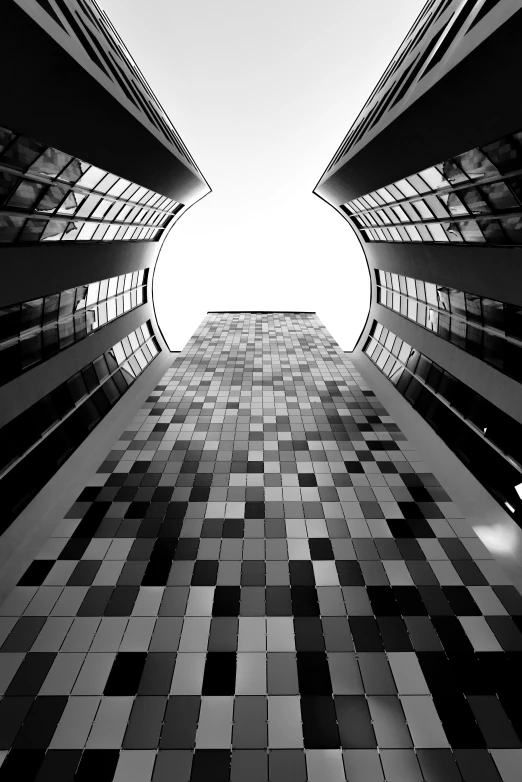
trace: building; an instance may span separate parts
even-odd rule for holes
[[[83,469],[76,496],[54,521],[53,533],[36,556],[20,563],[16,586],[2,608],[0,748],[7,752],[0,779],[65,779],[150,780],[309,782],[387,780],[514,780],[519,772],[522,730],[517,685],[522,597],[347,357],[313,313],[210,313],[130,422],[120,422],[118,439],[91,470]]]
[[[0,294],[0,423],[3,446],[0,468],[1,533],[7,530],[32,498],[46,485],[50,497],[55,493],[52,477],[87,437],[89,452],[131,401],[123,396],[132,383],[133,395],[160,376],[171,359],[153,312],[151,287],[154,265],[166,233],[187,209],[210,191],[208,184],[104,12],[91,0],[9,0],[2,9],[2,68],[5,75],[0,112],[0,256],[3,270]],[[34,517],[12,530],[14,546],[34,528]],[[11,554],[12,545],[5,544],[0,559],[1,566]],[[96,425],[104,418],[103,432]],[[62,471],[56,485],[65,479]]]
[[[520,356],[522,348],[521,312],[522,298],[522,195],[520,173],[522,166],[522,113],[516,99],[515,71],[522,28],[522,3],[499,0],[428,1],[314,190],[340,213],[359,235],[372,278],[372,308],[354,354],[355,364],[405,430],[408,420],[422,442],[439,460],[462,496],[459,505],[479,524],[499,524],[518,540],[522,518],[522,454],[520,450],[522,407]],[[441,445],[440,438],[459,459],[458,463]],[[517,523],[509,526],[508,516]]]
[[[247,782],[517,782],[521,773],[520,659],[522,644],[522,587],[513,510],[503,508],[505,483],[465,467],[467,438],[457,456],[436,404],[420,406],[404,379],[413,367],[423,390],[438,371],[455,396],[464,384],[516,427],[516,359],[498,366],[499,347],[477,355],[443,337],[443,304],[451,311],[446,333],[467,339],[467,320],[452,311],[459,301],[484,318],[502,301],[505,323],[516,324],[514,282],[517,247],[489,245],[479,217],[474,234],[454,211],[437,232],[419,219],[378,234],[367,192],[356,190],[342,156],[316,191],[351,221],[364,243],[375,284],[372,308],[355,353],[344,353],[313,312],[210,312],[179,355],[169,353],[154,317],[149,284],[163,233],[208,188],[105,17],[92,2],[14,0],[7,11],[9,52],[30,50],[25,84],[35,102],[46,101],[29,76],[38,61],[57,65],[50,98],[62,123],[41,112],[13,102],[0,158],[6,193],[0,215],[8,292],[4,308],[4,382],[0,387],[4,476],[0,485],[5,519],[0,551],[0,781]],[[491,3],[475,3],[471,20],[486,43],[503,31],[508,3],[492,9],[490,38],[483,28]],[[429,49],[432,23],[441,42],[454,6],[429,4],[422,18]],[[456,151],[417,170],[434,169],[445,182],[466,164],[453,163]],[[87,132],[86,88],[107,115]],[[505,460],[505,451],[491,438],[489,418],[479,444]],[[57,100],[59,79],[72,82],[71,112]],[[467,288],[459,275],[476,268],[483,272],[482,287]],[[411,216],[418,200],[408,191],[395,208]],[[371,170],[371,192],[396,190]],[[461,202],[457,185],[442,189],[450,209]],[[501,221],[517,212],[492,213],[504,238],[512,235]],[[23,132],[15,114],[25,110],[28,130]],[[479,230],[485,238],[480,247],[467,240]],[[484,149],[490,142],[481,138],[464,149]],[[432,184],[421,172],[410,187]],[[484,185],[505,183],[498,170]],[[476,328],[499,339],[488,322]],[[484,167],[486,151],[470,156]],[[507,27],[516,38],[517,13]],[[506,40],[498,58],[509,57]]]

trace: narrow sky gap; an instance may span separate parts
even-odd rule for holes
[[[331,0],[320,4],[307,0],[267,0],[263,5],[239,0],[181,2],[177,0],[102,0],[102,4],[214,190],[170,231],[159,258],[154,280],[154,298],[158,321],[172,350],[181,350],[207,310],[315,310],[344,350],[352,349],[366,320],[370,295],[369,276],[363,252],[350,226],[311,191],[423,5],[423,0],[368,0]]]

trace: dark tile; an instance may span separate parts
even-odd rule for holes
[[[206,658],[202,691],[202,695],[233,695],[235,691],[236,663],[236,657],[235,653],[227,652],[208,652]]]
[[[46,754],[37,774],[35,782],[73,782],[82,754],[81,750],[50,750]]]
[[[175,665],[176,653],[149,652],[146,657],[142,675],[139,684],[138,691],[138,695],[148,696],[157,695],[167,695],[170,691],[170,687],[172,680]]]
[[[44,750],[24,749],[22,750],[14,750],[9,753],[0,768],[0,780],[7,782],[22,780],[25,782],[34,782],[41,767],[44,759]]]
[[[217,582],[218,566],[218,562],[209,560],[199,560],[194,563],[194,566],[191,582],[191,586],[215,586]]]
[[[5,750],[10,749],[20,728],[26,717],[33,703],[33,698],[29,697],[8,697],[3,698],[0,702],[0,749]]]
[[[302,696],[301,701],[302,724],[304,745],[306,749],[336,749],[340,747],[340,741],[333,699],[326,696]]]
[[[160,745],[161,749],[194,749],[200,707],[200,696],[171,696],[168,701],[161,736]]]
[[[332,695],[332,686],[327,658],[325,653],[321,652],[302,652],[297,651],[297,667],[299,687],[299,691],[301,695]]]
[[[104,695],[109,696],[113,696],[136,695],[147,658],[147,654],[143,652],[121,652],[117,654],[105,686]]]
[[[294,617],[294,624],[295,644],[297,652],[321,652],[325,651],[325,643],[322,628],[321,620],[317,617]]]
[[[268,616],[291,616],[293,612],[296,615],[304,615],[297,612],[294,600],[294,590],[288,587],[282,586],[268,586],[265,591],[266,607],[266,612]],[[302,610],[308,610],[303,603]]]
[[[334,556],[331,541],[327,538],[309,538],[308,541],[312,560],[333,560]]]
[[[367,616],[350,616],[349,621],[350,627],[356,651],[359,652],[379,652],[383,651],[382,641],[375,618]]]
[[[238,616],[239,614],[241,591],[240,587],[232,586],[217,586],[214,593],[214,599],[212,611],[212,616]]]
[[[314,587],[302,586],[291,586],[291,594],[292,612],[296,617],[315,616],[319,616],[320,612],[316,589]]]
[[[49,745],[58,723],[66,706],[67,696],[40,696],[35,699],[13,744],[13,748],[26,750],[41,749],[46,749]]]
[[[34,616],[22,616],[18,620],[0,649],[1,652],[24,652],[29,651],[46,621],[46,617]]]
[[[94,779],[97,782],[112,782],[115,772],[119,757],[119,750],[114,749],[104,750],[91,750],[89,749],[84,751],[75,778],[75,782],[92,782]]]
[[[122,747],[129,750],[146,749],[157,749],[167,702],[166,696],[139,696],[134,700]]]
[[[209,782],[210,779],[213,782],[230,782],[230,767],[231,759],[229,750],[196,750],[194,754],[190,782]]]
[[[212,617],[208,646],[208,652],[236,652],[237,648],[237,643],[239,623],[237,617]]]
[[[335,564],[339,578],[339,583],[343,586],[364,586],[364,580],[359,562],[350,560],[337,560]]]
[[[17,586],[40,586],[44,581],[48,575],[55,563],[55,560],[34,560],[25,572],[19,581]]]
[[[304,561],[294,560],[289,562],[290,582],[292,587],[305,586],[315,586],[315,581],[312,562],[308,561]]]
[[[56,657],[56,653],[30,653],[26,655],[6,691],[4,695],[11,696],[24,696],[37,695]]]
[[[342,749],[371,749],[377,746],[367,701],[364,696],[356,695],[352,696],[334,696],[335,709],[339,730]]]

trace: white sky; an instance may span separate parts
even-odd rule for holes
[[[368,313],[370,291],[368,270],[360,244],[347,222],[311,191],[424,4],[424,0],[168,0],[99,0],[114,24],[214,191],[189,210],[170,232],[159,257],[154,280],[154,300],[159,324],[172,351],[182,349],[208,310],[315,310],[343,349],[352,350]]]

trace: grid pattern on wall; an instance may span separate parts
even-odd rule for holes
[[[115,319],[146,302],[148,268],[69,289],[25,302],[0,307],[0,385],[8,382],[25,371],[45,361]]]
[[[397,312],[487,363],[516,380],[522,381],[522,307],[440,285],[376,269],[377,301],[384,306]]]
[[[184,206],[174,200],[98,168],[52,147],[46,147],[33,139],[0,127],[0,244],[22,244],[51,241],[158,241],[166,227]]]
[[[314,314],[210,314],[79,496],[0,611],[2,688],[0,749],[5,753],[0,779],[15,777],[90,780],[95,776],[119,782],[289,782],[477,782],[514,782],[520,766],[521,740],[519,657],[522,650],[522,598]]]
[[[2,508],[0,532],[4,531],[33,497],[55,473],[67,458],[84,440],[92,430],[117,402],[129,387],[160,351],[154,335],[151,323],[147,321],[106,352],[93,361],[0,429],[2,448],[0,452],[0,504]]]
[[[375,320],[364,351],[410,403],[436,430],[440,436],[457,454],[470,470],[514,517],[518,524],[522,527],[522,425],[426,356],[422,354]]]
[[[481,148],[475,148],[434,166],[346,203],[340,207],[358,228],[367,241],[470,243],[504,246],[522,246],[522,130],[497,140]]]

